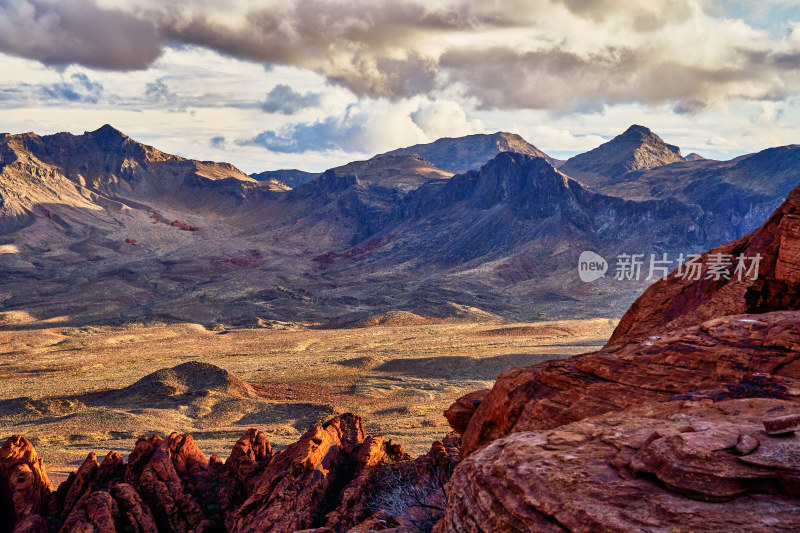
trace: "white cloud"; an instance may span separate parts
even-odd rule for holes
[[[288,123],[277,129],[263,131],[253,138],[240,140],[240,144],[256,144],[274,152],[287,153],[298,153],[342,150],[354,153],[372,154],[414,144],[429,142],[441,137],[455,137],[484,131],[483,123],[479,120],[467,118],[466,112],[457,102],[444,100],[431,100],[416,97],[395,102],[383,99],[375,100],[367,99],[347,105],[344,110],[313,121]]]
[[[755,99],[777,98],[800,91],[797,67],[800,62],[800,47],[795,36],[773,41],[770,33],[736,18],[730,18],[710,0],[598,0],[541,0],[476,3],[464,0],[414,1],[291,0],[265,3],[241,1],[217,5],[209,1],[83,2],[76,0],[25,0],[0,3],[0,50],[55,65],[74,64],[118,70],[142,69],[152,64],[175,43],[209,49],[247,61],[294,66],[313,71],[361,96],[399,98],[429,94],[451,83],[458,83],[485,108],[578,110],[619,103],[662,104],[666,102],[699,102],[707,105],[736,98]]]
[[[445,100],[438,100],[432,101],[422,100],[418,109],[411,114],[411,119],[425,134],[428,139],[433,140],[443,137],[454,137],[483,132],[485,128],[483,123],[476,119],[469,120],[464,110],[457,102]]]
[[[743,4],[739,11],[710,0],[597,0],[506,0],[502,2],[307,0],[213,2],[209,0],[19,0],[0,0],[0,130],[48,133],[67,130],[79,133],[109,122],[134,137],[168,151],[194,158],[228,160],[250,171],[289,166],[316,171],[374,153],[441,137],[502,130],[516,132],[557,158],[590,149],[634,123],[641,123],[688,151],[722,158],[796,140],[800,131],[800,113],[795,110],[800,88],[800,13],[790,11],[792,2],[772,1],[764,13],[781,13],[778,34],[751,18],[742,0],[726,0],[726,4]],[[301,95],[292,105],[266,106],[281,112],[267,113],[261,108],[276,86],[289,87],[285,95]],[[281,151],[264,150],[267,141],[286,143]],[[261,145],[240,142],[271,132]]]

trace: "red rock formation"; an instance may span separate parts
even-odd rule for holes
[[[269,463],[274,454],[272,447],[264,434],[252,427],[235,444],[229,457],[225,462],[226,470],[244,484],[251,493],[256,476],[260,474]]]
[[[472,392],[456,400],[444,413],[444,415],[450,425],[457,433],[462,434],[465,432],[471,418],[478,407],[486,398],[490,389],[485,389]]]
[[[654,284],[634,303],[623,317],[610,340],[608,345],[620,345],[647,337],[698,324],[719,316],[780,310],[800,309],[800,187],[791,192],[785,202],[767,221],[762,227],[736,241],[723,245],[704,254],[704,260],[711,254],[729,254],[737,258],[741,253],[746,257],[761,256],[758,279],[754,281],[749,275],[740,280],[735,275],[729,280],[703,279],[699,280],[681,279],[674,271],[669,277]]]
[[[0,449],[0,508],[0,523],[12,530],[18,531],[22,530],[35,531],[40,522],[31,517],[47,511],[52,489],[41,459],[30,442],[24,437],[15,435],[6,440]],[[13,529],[18,525],[20,529]]]
[[[753,374],[767,374],[800,380],[800,312],[787,311],[752,315],[742,315],[725,317],[640,342],[617,346],[564,360],[548,361],[529,367],[512,369],[501,374],[492,390],[476,410],[463,436],[464,452],[468,454],[480,447],[511,432],[553,428],[588,417],[623,409],[646,402],[664,400],[680,394],[741,384],[745,380],[751,380]]]
[[[622,412],[595,417],[550,430],[516,433],[495,441],[463,461],[447,487],[449,502],[441,532],[509,531],[794,531],[800,518],[800,464],[793,458],[800,454],[800,435],[786,438],[771,437],[764,431],[762,420],[777,413],[800,413],[800,403],[796,400],[759,399],[726,400],[718,403],[685,401],[654,403]],[[760,445],[741,457],[734,449],[742,435],[758,440]]]
[[[20,478],[23,482],[13,494],[5,493],[2,501],[14,517],[7,520],[21,532],[42,533],[49,530],[110,532],[125,531],[140,533],[223,531],[227,525],[235,530],[280,532],[320,526],[319,531],[346,532],[361,523],[392,526],[402,523],[373,505],[374,490],[386,490],[388,476],[399,469],[421,486],[435,478],[437,488],[444,485],[457,461],[458,440],[451,437],[433,445],[430,453],[412,462],[401,446],[379,436],[367,437],[360,417],[348,413],[309,430],[300,441],[277,455],[264,435],[253,428],[243,435],[224,464],[219,457],[205,458],[190,435],[172,434],[164,440],[157,435],[139,438],[125,465],[120,454],[111,451],[100,464],[92,452],[51,498],[49,485],[31,483],[32,476]],[[0,464],[3,473],[10,471],[44,472],[40,460],[29,442],[18,436],[6,442]],[[22,504],[17,512],[10,505],[15,503]],[[439,497],[438,505],[443,505],[443,491]]]
[[[235,532],[268,531],[276,533],[296,531],[325,525],[327,513],[336,510],[342,490],[358,472],[386,461],[403,459],[402,450],[392,446],[381,438],[367,438],[360,418],[349,413],[334,418],[323,425],[310,428],[299,441],[274,456],[266,470],[256,482],[254,492],[228,520],[228,527]]]
[[[674,395],[738,383],[751,374],[764,373],[800,379],[800,327],[800,275],[800,240],[797,230],[800,217],[800,188],[792,192],[784,203],[761,228],[740,239],[709,252],[761,258],[758,281],[748,278],[685,280],[673,275],[651,286],[626,313],[606,347],[599,352],[508,371],[500,375],[494,387],[477,408],[464,430],[464,423],[471,398],[466,397],[448,410],[454,429],[464,432],[464,452],[468,453],[514,431],[545,429],[649,401],[662,400]]]

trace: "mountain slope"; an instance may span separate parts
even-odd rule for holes
[[[164,153],[154,148],[137,142],[110,126],[106,125],[97,130],[77,136],[67,133],[62,133],[41,137],[34,134],[4,135],[0,140],[0,195],[23,209],[29,208],[37,197],[33,191],[29,191],[25,176],[48,177],[52,191],[62,191],[71,187],[65,182],[55,183],[67,179],[78,191],[89,191],[112,199],[116,197],[130,197],[139,200],[162,200],[172,205],[181,204],[195,209],[208,203],[204,190],[211,189],[227,198],[228,203],[241,203],[247,188],[256,186],[257,182],[231,165],[224,163],[195,161]],[[219,206],[205,205],[213,209]]]
[[[369,160],[354,162],[332,169],[339,176],[354,175],[364,184],[396,189],[407,192],[416,188],[427,181],[434,179],[447,179],[453,176],[452,172],[445,171],[437,167],[416,153],[410,154],[390,154],[376,155]]]
[[[499,153],[506,152],[514,152],[544,158],[554,165],[556,161],[518,135],[504,132],[498,132],[493,134],[478,134],[455,138],[443,138],[427,144],[420,144],[391,151],[380,155],[404,155],[417,154],[437,167],[443,170],[456,173],[479,169],[483,165]]]
[[[479,169],[453,176],[419,155],[383,155],[328,171],[313,180],[290,190],[250,179],[230,165],[187,160],[141,145],[109,127],[79,136],[5,136],[0,141],[0,274],[5,280],[0,295],[0,312],[63,323],[111,323],[140,320],[179,320],[205,324],[264,325],[292,322],[332,324],[370,323],[372,317],[399,310],[425,317],[470,319],[495,315],[517,320],[620,315],[647,286],[649,254],[691,254],[739,237],[777,197],[757,192],[758,174],[784,177],[778,189],[788,184],[797,166],[792,147],[725,163],[731,183],[712,181],[719,161],[677,162],[637,174],[641,188],[654,173],[670,173],[666,181],[685,184],[630,201],[588,187],[556,170],[546,159],[512,152],[499,153]],[[582,251],[594,251],[609,261],[607,276],[592,283],[582,283],[575,269]],[[620,254],[641,254],[644,262],[639,280],[613,278]]]
[[[726,161],[717,161],[696,157],[680,158],[678,148],[665,143],[648,129],[633,125],[628,131],[598,148],[573,158],[558,169],[605,194],[638,201],[672,198],[684,203],[697,206],[705,213],[708,223],[733,228],[731,235],[743,235],[753,230],[778,207],[800,180],[800,146],[788,146],[772,148]]]
[[[588,152],[574,156],[565,162],[560,168],[562,172],[588,185],[598,188],[625,180],[628,174],[635,171],[647,170],[683,160],[678,147],[667,144],[659,137],[647,128],[639,125],[632,125],[624,133]]]
[[[286,185],[292,189],[303,184],[307,183],[320,175],[319,173],[306,172],[298,169],[281,169],[279,170],[267,171],[251,174],[250,177],[258,181],[265,181],[276,180]]]
[[[610,292],[617,291],[624,306],[642,289],[645,281],[616,282],[609,277],[590,286],[580,281],[575,270],[580,252],[591,249],[610,259],[621,253],[659,253],[701,249],[709,242],[721,242],[732,234],[707,223],[701,210],[671,199],[638,203],[600,194],[561,174],[544,159],[504,152],[478,170],[455,176],[449,180],[429,182],[405,196],[393,216],[368,242],[326,256],[324,270],[330,278],[366,277],[383,281],[387,287],[401,282],[409,310],[425,314],[458,293],[461,303],[497,313],[536,319],[532,311],[558,316],[567,311],[580,314],[596,306]],[[537,306],[523,304],[534,300]]]

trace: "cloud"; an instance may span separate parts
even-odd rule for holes
[[[708,107],[704,102],[695,100],[686,100],[677,102],[674,106],[673,110],[676,114],[683,115],[694,115],[704,110]]]
[[[115,0],[0,0],[0,51],[55,65],[77,64],[108,69],[126,70],[146,68],[168,47],[195,45],[245,60],[295,66],[324,75],[328,81],[348,88],[360,97],[399,100],[453,89],[485,109],[601,110],[606,105],[638,103],[650,106],[672,105],[681,113],[735,100],[775,100],[800,93],[800,31],[794,21],[783,19],[789,33],[778,40],[769,32],[732,17],[713,0],[508,0],[504,2],[471,2],[467,0],[361,0],[289,0],[258,5],[242,0],[218,6],[209,1],[145,0],[138,2]],[[310,105],[303,94],[277,86],[263,104],[269,113],[290,114]]]
[[[75,64],[106,69],[128,70],[145,68],[157,58],[168,43],[166,37],[154,21],[117,10],[101,8],[91,1],[73,0],[0,0],[0,50],[10,54],[37,60],[45,64],[61,66]]]
[[[262,107],[263,110],[268,113],[279,113],[287,115],[291,115],[300,110],[316,105],[319,100],[319,93],[307,92],[304,94],[299,93],[286,84],[278,84],[268,93]]]
[[[277,129],[264,131],[243,144],[258,145],[277,153],[294,153],[338,151],[372,154],[419,143],[429,142],[444,136],[460,136],[485,131],[482,121],[468,119],[465,112],[458,103],[446,100],[433,101],[417,97],[393,103],[382,100],[364,100],[347,106],[344,112],[328,116],[316,121],[291,123]]]
[[[176,95],[171,91],[163,79],[160,78],[152,82],[146,83],[145,95],[148,100],[155,102],[164,102],[171,103],[176,99]]]
[[[76,73],[71,76],[67,82],[59,82],[41,86],[39,91],[44,99],[64,100],[74,102],[96,103],[103,97],[104,89],[102,83],[94,82],[84,73]]]
[[[226,138],[223,136],[214,136],[209,141],[209,147],[220,150],[225,150]]]
[[[374,108],[369,104],[350,105],[345,113],[328,117],[314,122],[305,122],[289,124],[276,130],[268,130],[244,143],[259,145],[273,152],[286,153],[296,153],[334,151],[338,150],[359,153],[372,153],[403,145],[426,141],[427,138],[419,127],[412,120],[408,111],[395,107],[382,107]]]
[[[457,102],[443,100],[423,101],[417,110],[413,112],[410,116],[414,123],[420,127],[431,140],[447,136],[463,136],[484,131],[484,124],[479,120],[469,120],[464,110]]]

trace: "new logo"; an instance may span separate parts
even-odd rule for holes
[[[608,269],[608,263],[603,257],[591,251],[583,251],[579,258],[578,272],[581,280],[588,283],[604,277]]]

